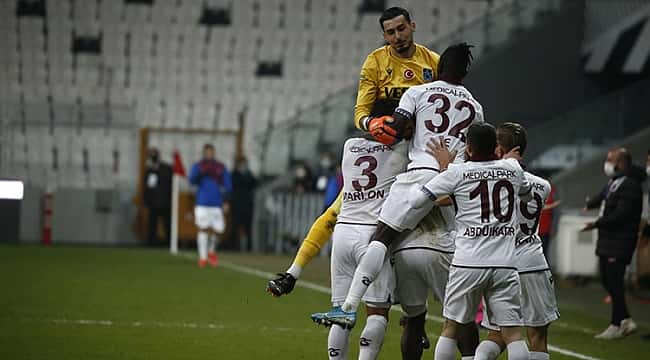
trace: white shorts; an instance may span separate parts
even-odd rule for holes
[[[380,212],[379,220],[399,232],[414,229],[419,222],[430,212],[434,205],[428,194],[422,190],[422,186],[436,176],[438,172],[431,170],[424,169],[420,170],[408,171],[397,176],[395,181],[390,188],[389,194],[384,203]]]
[[[334,306],[341,306],[346,298],[352,283],[355,271],[361,259],[365,253],[371,236],[375,230],[376,226],[344,224],[339,223],[335,227],[332,237],[333,241],[331,260],[331,276],[332,302]],[[392,304],[391,296],[394,285],[394,275],[387,256],[382,268],[376,279],[370,285],[362,300],[367,304],[377,307],[387,308]]]
[[[539,271],[524,272],[519,274],[522,292],[521,297],[521,311],[523,319],[523,325],[527,327],[540,327],[545,326],[558,319],[560,316],[557,306],[553,283],[553,276],[549,269]],[[490,321],[491,318],[486,314],[484,314],[482,326],[489,329],[499,331],[498,326]]]
[[[206,229],[211,228],[217,233],[223,233],[225,229],[225,223],[222,208],[218,207],[195,206],[194,213],[196,226],[200,229]]]
[[[443,316],[458,323],[464,324],[474,321],[479,304],[483,297],[485,302],[485,311],[493,323],[499,326],[522,326],[522,320],[520,305],[520,286],[518,273],[515,269],[497,268],[471,268],[457,267],[452,265],[450,269],[449,280],[446,287]]]
[[[443,302],[451,261],[454,253],[448,253],[430,248],[403,248],[394,252],[393,256],[396,284],[395,297],[408,317],[415,317],[425,312],[427,308],[427,298],[430,290],[438,301]]]

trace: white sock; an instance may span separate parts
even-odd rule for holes
[[[286,272],[290,274],[295,278],[298,279],[301,273],[302,269],[303,268],[295,263],[293,263]]]
[[[550,359],[550,355],[548,353],[544,352],[532,352],[531,350],[530,355],[530,360],[548,360]]]
[[[216,250],[217,238],[215,234],[211,233],[209,236],[208,248],[208,252],[214,253]]]
[[[384,262],[387,249],[385,245],[378,241],[371,241],[355,272],[350,289],[342,308],[345,312],[356,312],[360,300],[373,280],[375,279],[380,272]]]
[[[361,334],[360,343],[359,360],[372,360],[376,359],[381,349],[388,321],[384,316],[378,315],[371,315],[367,317],[366,324]]]
[[[203,260],[207,259],[208,240],[208,236],[207,232],[203,231],[199,231],[197,237],[197,248],[198,250],[199,258]]]
[[[482,340],[479,344],[476,350],[475,355],[475,360],[495,360],[499,356],[502,351],[498,344],[490,340]]]
[[[328,339],[328,355],[330,360],[347,360],[347,355],[350,331],[346,330],[341,327],[337,325],[332,325],[329,332]]]
[[[435,354],[434,359],[439,360],[456,360],[456,354],[457,340],[443,336],[439,336],[435,349]]]
[[[462,358],[460,359],[465,360],[475,360],[475,356],[462,356]]]
[[[508,356],[508,360],[528,360],[530,357],[528,348],[526,342],[522,340],[514,341],[507,345]]]

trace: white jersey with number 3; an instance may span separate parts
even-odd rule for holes
[[[454,85],[440,80],[433,82],[411,87],[403,94],[396,112],[410,119],[415,119],[415,127],[414,134],[409,146],[409,156],[410,162],[407,169],[424,168],[439,168],[437,161],[431,156],[426,153],[427,143],[433,138],[443,137],[449,149],[457,151],[455,163],[460,163],[464,162],[465,138],[467,130],[471,124],[484,121],[482,106],[463,85]]]
[[[341,167],[343,176],[342,201],[342,207],[337,219],[337,223],[367,224],[376,224],[380,210],[397,175],[404,172],[408,163],[407,152],[407,143],[403,142],[390,146],[372,140],[361,138],[350,138],[344,144]]]
[[[516,234],[519,224],[515,210],[520,198],[525,199],[530,197],[531,187],[524,175],[524,171],[515,159],[474,162],[470,161],[460,164],[454,164],[424,186],[424,190],[437,197],[451,194],[457,207],[456,218],[456,248],[452,264],[456,266],[484,268],[495,267],[507,267],[516,268],[515,257],[515,248]]]
[[[542,210],[547,199],[551,191],[551,184],[546,180],[525,171],[525,176],[532,188],[532,198],[529,202],[519,201],[517,209],[517,217],[519,224],[517,235],[516,251],[517,267],[518,271],[523,272],[535,271],[547,269],[549,268],[543,253],[541,240],[538,234],[539,221]]]

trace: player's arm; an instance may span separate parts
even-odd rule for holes
[[[440,206],[445,201],[444,198],[453,195],[459,180],[461,177],[454,171],[455,167],[452,167],[442,172],[438,175],[422,186],[423,193],[427,195],[429,199],[435,202]]]
[[[312,225],[307,235],[303,241],[295,256],[292,264],[285,273],[279,274],[279,277],[270,281],[266,290],[275,296],[279,296],[290,293],[292,291],[296,281],[299,277],[303,268],[307,266],[331,237],[339,213],[341,208],[342,196],[342,191],[329,208],[320,216],[316,220]]]
[[[369,126],[370,116],[373,105],[377,99],[377,92],[379,88],[377,72],[378,70],[378,65],[375,57],[371,54],[365,60],[361,70],[355,107],[354,121],[357,128],[364,131],[369,131]]]
[[[189,182],[193,185],[198,185],[201,177],[202,175],[200,171],[200,165],[197,163],[192,166],[192,167],[190,171],[189,178]]]

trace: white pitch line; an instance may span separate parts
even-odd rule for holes
[[[254,268],[240,265],[225,261],[220,261],[220,265],[228,269],[266,279],[270,279],[275,278],[276,274],[269,272],[258,270]],[[573,351],[549,344],[548,347],[549,350],[557,353],[583,360],[601,360],[601,359]],[[302,287],[323,293],[331,294],[331,289],[320,285],[302,280],[296,281],[296,286]],[[427,314],[426,319],[440,323],[444,323],[444,318]],[[180,255],[186,258],[195,259],[196,257],[187,253],[180,253]],[[393,305],[390,310],[402,312],[401,311],[400,307]],[[586,328],[583,332],[587,332]]]
[[[57,324],[66,324],[92,326],[119,327],[147,327],[170,328],[208,329],[215,330],[238,329],[246,329],[266,331],[269,330],[279,332],[325,332],[323,331],[313,331],[309,329],[282,327],[254,327],[238,326],[229,324],[215,323],[174,322],[148,321],[122,321],[104,320],[82,319],[74,319],[60,318],[58,319],[24,319],[21,321],[32,322],[37,322]]]

